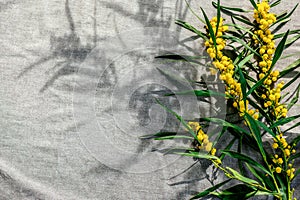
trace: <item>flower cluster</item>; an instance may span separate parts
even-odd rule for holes
[[[258,25],[258,30],[254,31],[253,39],[255,44],[259,45],[259,54],[261,55],[261,59],[258,64],[260,71],[259,75],[259,79],[263,79],[266,75],[267,76],[264,82],[264,92],[261,97],[264,99],[264,107],[267,108],[271,107],[272,113],[276,118],[285,117],[287,113],[287,109],[281,104],[279,102],[281,96],[280,93],[284,83],[282,82],[275,87],[274,86],[277,81],[279,74],[280,74],[278,70],[272,71],[268,73],[271,69],[272,65],[273,54],[275,53],[275,43],[273,40],[274,36],[269,29],[271,24],[276,23],[276,18],[275,14],[269,12],[270,6],[266,0],[265,0],[257,4],[257,10],[254,10],[254,15],[255,21]]]
[[[296,153],[296,151],[292,145],[291,147],[281,133],[274,138],[273,148],[276,150],[276,149],[280,149],[282,153],[282,156],[286,159],[290,157],[291,155]],[[277,173],[281,173],[282,171],[282,169],[283,159],[276,154],[275,155],[272,161],[278,167],[274,168]],[[291,166],[293,166],[292,163],[289,163],[287,168],[286,171],[287,176],[291,179],[294,177],[294,173],[295,169]]]
[[[197,137],[197,138],[199,142],[196,146],[199,150],[204,150],[208,152],[210,152],[211,155],[215,155],[216,151],[216,150],[213,146],[212,142],[209,141],[209,136],[203,132],[201,125],[197,122],[188,122],[189,127],[196,133]]]
[[[239,110],[240,116],[243,116],[246,111],[256,119],[260,116],[256,110],[249,110],[248,107],[249,101],[244,102],[242,92],[241,85],[238,81],[234,79],[235,68],[232,60],[228,57],[224,55],[222,51],[226,45],[226,40],[222,38],[222,37],[229,28],[223,24],[223,18],[220,18],[219,22],[219,26],[217,28],[217,17],[213,17],[210,23],[214,32],[216,39],[216,45],[215,47],[211,36],[210,36],[208,31],[209,40],[205,41],[205,45],[207,48],[207,52],[212,60],[213,58],[213,64],[215,68],[219,70],[220,74],[219,78],[225,83],[225,89],[226,89],[225,93],[228,97],[232,97],[234,100],[233,106]],[[214,73],[216,71],[210,70]]]

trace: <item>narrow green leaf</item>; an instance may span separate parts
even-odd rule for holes
[[[242,161],[252,165],[253,166],[260,169],[261,170],[266,173],[270,175],[271,175],[271,171],[270,173],[264,166],[260,164],[256,161],[248,156],[245,155],[237,152],[231,151],[221,151],[223,152],[227,155],[233,158],[235,158]]]
[[[165,77],[171,80],[176,82],[176,84],[178,84],[184,87],[186,87],[187,82],[188,83],[191,84],[195,84],[197,83],[193,80],[189,80],[183,77],[177,76],[179,75],[174,75],[174,74],[169,72],[169,71],[158,68],[156,68],[162,75],[167,76]]]
[[[230,150],[234,143],[235,143],[236,139],[237,138],[233,138],[225,148],[224,151]],[[221,152],[220,159],[222,162],[223,160],[226,155],[225,153]]]
[[[241,8],[232,7],[220,6],[221,11],[223,9],[224,9],[232,11],[240,12],[244,13],[253,12],[249,10],[245,10]],[[216,8],[217,8],[217,3],[213,2],[212,1],[212,5]]]
[[[289,29],[285,34],[284,36],[278,45],[275,51],[272,62],[271,66],[271,70],[273,67],[279,59],[281,56],[284,49],[287,38],[289,34]]]
[[[296,91],[296,94],[288,105],[287,108],[289,110],[297,103],[299,99],[300,85],[298,85],[298,86],[295,91]]]
[[[175,23],[180,26],[196,34],[200,37],[205,40],[208,40],[207,36],[202,32],[197,29],[188,23],[181,20],[176,20]]]
[[[300,65],[300,59],[297,60],[293,62],[293,63],[288,66],[283,70],[280,72],[279,78],[283,77],[291,72],[292,72],[297,69]]]
[[[187,139],[192,140],[195,138],[188,136],[181,135],[178,135],[174,136],[170,136],[158,137],[153,140],[165,140],[180,139]]]
[[[247,94],[246,96],[247,83],[245,79],[242,71],[240,67],[238,67],[238,71],[240,76],[241,90],[242,88],[243,99],[245,108],[246,108],[246,104]]]
[[[157,151],[164,154],[164,155],[173,154],[184,153],[184,152],[193,151],[194,149],[195,148],[181,147],[170,147],[172,148],[168,148],[160,150],[155,150]]]
[[[204,20],[199,17],[193,10],[190,5],[187,1],[188,0],[185,0],[186,5],[187,3],[188,8],[197,19],[204,24],[205,24]]]
[[[274,7],[280,4],[281,2],[281,0],[278,0],[274,2],[270,5],[270,7]]]
[[[180,116],[175,112],[165,106],[156,98],[155,97],[156,102],[163,108],[167,111],[175,116],[182,124],[195,139],[196,140],[200,143],[198,144],[202,144],[202,142],[198,140],[196,133],[192,130],[190,126],[185,122],[181,116]]]
[[[263,85],[264,81],[268,78],[272,70],[270,69],[266,75],[256,83],[248,90],[247,95],[248,96],[254,92],[255,90],[256,92],[256,89],[262,85]]]
[[[170,94],[166,94],[165,96],[182,95],[194,95],[204,97],[218,96],[222,96],[225,97],[225,94],[223,93],[217,92],[210,90],[188,90],[186,91],[177,92]]]
[[[241,88],[242,90],[243,98],[245,106],[246,109],[246,105],[247,93],[246,95],[247,84],[246,80],[241,69],[253,56],[253,54],[251,54],[249,55],[238,64],[238,69],[237,67],[240,77]]]
[[[282,90],[286,89],[288,87],[300,77],[300,72],[299,72],[295,75],[297,76],[295,76],[288,82],[283,86]]]
[[[266,163],[266,155],[263,145],[261,136],[261,132],[258,125],[256,120],[252,118],[252,115],[251,117],[248,113],[244,113],[246,114],[244,115],[246,119],[249,123],[249,127],[251,131],[252,132],[256,142],[257,142],[257,147],[258,147],[263,158]]]
[[[252,29],[246,28],[238,24],[230,23],[226,23],[227,26],[229,26],[233,27],[237,30],[241,30],[247,32],[249,35],[254,36],[255,34],[250,30]]]
[[[299,143],[300,139],[300,135],[298,136],[291,141],[290,144],[291,146],[296,145]]]
[[[220,21],[221,14],[220,11],[220,0],[216,1],[218,2],[217,5],[217,21],[216,34],[218,32]]]
[[[297,177],[300,173],[300,167],[297,171],[296,169],[295,175],[293,179]]]
[[[244,129],[234,124],[228,122],[224,120],[216,118],[200,118],[200,120],[205,121],[207,121],[219,124],[223,126],[224,127],[230,127],[236,130],[241,133],[244,133],[248,135],[250,134]]]
[[[300,153],[296,153],[298,154],[294,154],[289,157],[288,162],[290,162],[300,157]]]
[[[252,186],[259,186],[260,184],[256,181],[252,179],[246,177],[240,174],[240,173],[233,169],[229,167],[226,167],[226,169],[230,171],[235,179],[236,179],[242,182]]]
[[[222,38],[230,40],[238,43],[239,44],[240,44],[250,51],[254,54],[258,56],[261,56],[256,52],[257,51],[253,49],[242,40],[239,38],[233,36],[227,35],[223,35]]]
[[[232,180],[230,179],[227,180],[222,182],[218,184],[203,191],[199,193],[190,199],[191,200],[197,199],[208,195],[212,192],[216,190],[224,185],[230,181]]]
[[[224,134],[227,130],[227,127],[223,127],[222,130],[222,132],[221,130],[217,137],[215,141],[214,139],[213,146],[217,143],[218,143],[220,139]]]
[[[294,115],[296,116],[292,116],[287,118],[283,118],[275,122],[270,128],[271,129],[275,128],[279,126],[281,126],[290,122],[300,117],[300,115]]]
[[[251,27],[255,27],[255,25],[250,21],[249,20],[242,17],[235,15],[230,16],[233,18],[231,19],[235,19],[245,24],[250,26]]]
[[[253,7],[257,10],[258,9],[257,5],[254,0],[250,0],[251,3]]]
[[[265,188],[266,185],[264,180],[257,172],[250,164],[246,163],[245,163],[250,172],[262,183]]]
[[[140,139],[148,139],[160,137],[170,136],[174,136],[178,134],[178,132],[159,132],[155,134],[145,135],[140,137]]]
[[[205,19],[206,25],[207,26],[209,31],[210,37],[212,39],[214,46],[214,47],[217,53],[216,40],[215,34],[214,32],[211,25],[209,20],[205,12],[202,8],[200,8]]]
[[[270,176],[266,176],[266,174],[264,174],[260,171],[256,170],[258,169],[253,168],[248,164],[246,162],[246,164],[249,168],[249,169],[253,175],[261,181],[264,186],[266,185],[267,187],[271,189],[271,191],[277,190],[276,189],[276,188],[273,181],[271,179],[270,181]],[[268,195],[270,194],[268,191]]]
[[[264,131],[266,131],[267,132],[275,138],[276,137],[276,133],[275,133],[262,122],[258,120],[256,121],[259,126],[260,127],[264,129]]]
[[[253,196],[254,196],[257,191],[257,189],[255,189],[252,187],[248,185],[243,184],[239,184],[234,186],[220,192],[212,192],[211,194],[223,200],[238,200],[247,199]]]
[[[294,7],[290,13],[281,18],[277,19],[277,21],[271,25],[271,27],[275,25],[276,24],[284,22],[283,21],[288,19],[294,12],[298,6],[299,3],[297,3],[295,7]]]
[[[285,33],[281,33],[279,34],[275,34],[273,39],[275,40],[281,38],[285,35]],[[296,34],[298,34],[300,31],[300,29],[298,29],[290,31],[289,35]]]
[[[268,113],[265,112],[264,109],[263,109],[255,102],[250,98],[248,98],[248,100],[251,106],[252,106],[256,109],[258,109],[260,114],[264,117],[266,118],[267,122],[272,123],[273,121],[268,114]]]
[[[285,133],[291,130],[300,126],[300,122],[299,122],[295,124],[284,131],[282,132]]]
[[[291,38],[286,41],[284,49],[285,48],[286,49],[296,42],[299,38],[300,40],[300,34],[297,35]]]
[[[218,157],[207,154],[202,153],[198,152],[191,152],[187,153],[178,153],[178,155],[187,156],[195,158],[203,159],[212,160],[220,160]]]
[[[190,56],[186,55],[172,54],[166,54],[164,55],[156,56],[155,58],[167,59],[179,61],[189,61],[193,60],[191,61],[202,59],[206,59],[209,57],[207,56]]]

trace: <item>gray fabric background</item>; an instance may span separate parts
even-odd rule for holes
[[[189,78],[198,79],[204,72],[193,66],[156,62],[153,57],[164,51],[183,52],[190,55],[202,55],[201,42],[189,42],[186,46],[177,42],[191,35],[174,25],[174,19],[184,19],[199,28],[203,26],[192,16],[183,0],[120,0],[106,1],[87,0],[83,1],[67,0],[0,0],[0,39],[2,47],[0,49],[0,130],[1,134],[0,147],[0,199],[78,199],[109,199],[187,199],[192,194],[209,186],[212,177],[207,177],[212,168],[205,163],[195,165],[184,173],[179,174],[194,163],[192,159],[173,156],[165,156],[154,150],[175,144],[139,140],[138,136],[152,133],[163,128],[178,128],[178,124],[154,102],[149,93],[154,90],[177,89],[181,87],[168,81],[156,71],[156,67],[174,68],[177,74],[181,72]],[[195,98],[166,100],[165,103],[179,110],[182,102],[187,111],[194,111],[183,115],[190,118],[197,117],[198,111],[209,112],[208,104],[193,104]],[[199,13],[199,6],[203,7],[210,17],[214,16],[210,1],[191,1],[191,6]],[[289,27],[299,28],[299,8],[293,17]],[[283,1],[284,8],[276,8],[278,12],[292,8],[297,2]],[[246,0],[238,1],[243,8],[250,8],[250,3]],[[299,51],[299,43],[289,49],[289,53]],[[298,54],[280,63],[287,63],[299,58]],[[299,106],[296,106],[289,115],[299,113]],[[228,0],[224,4],[235,5],[237,1]],[[222,174],[218,174],[216,182],[222,180]]]

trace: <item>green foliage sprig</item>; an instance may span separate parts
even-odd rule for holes
[[[254,9],[251,11],[240,8],[224,6],[219,1],[211,3],[216,10],[217,15],[210,20],[204,10],[200,8],[205,20],[195,14],[201,23],[205,24],[205,30],[199,30],[188,23],[181,20],[175,21],[178,25],[196,34],[195,38],[203,40],[206,51],[211,60],[213,66],[211,70],[212,75],[217,75],[225,85],[225,94],[209,90],[180,91],[174,94],[166,95],[180,95],[193,94],[200,97],[224,96],[227,100],[227,106],[232,107],[244,124],[236,123],[214,117],[202,118],[196,121],[187,121],[158,101],[160,105],[175,116],[183,124],[190,136],[185,134],[181,135],[173,132],[160,132],[150,137],[157,140],[176,139],[188,139],[192,141],[193,147],[182,148],[177,151],[173,149],[173,153],[196,158],[210,160],[215,167],[224,172],[228,179],[197,194],[191,199],[197,199],[208,195],[212,195],[221,199],[246,199],[254,196],[265,195],[272,196],[276,199],[283,200],[289,200],[296,199],[291,183],[300,173],[300,169],[296,170],[294,164],[296,159],[300,158],[300,153],[296,153],[296,146],[300,140],[300,135],[292,140],[284,136],[285,132],[300,126],[299,121],[282,132],[281,126],[299,119],[300,115],[288,116],[288,111],[298,102],[300,86],[297,86],[287,102],[283,102],[283,94],[287,88],[297,81],[300,73],[293,75],[300,66],[300,58],[281,70],[276,66],[279,60],[284,58],[282,53],[300,38],[300,30],[291,30],[277,34],[289,20],[299,4],[294,7],[292,11],[277,15],[271,12],[271,8],[280,5],[281,0],[270,2],[266,0],[259,1],[249,0]],[[212,142],[202,125],[207,122],[217,124],[223,127],[216,140]],[[234,140],[229,141],[224,149],[216,149],[220,138],[226,134],[234,135]],[[233,169],[222,163],[226,155],[237,160],[239,165],[237,169]],[[263,143],[262,138],[267,133],[273,138],[272,151]],[[242,152],[245,146],[249,146],[261,158],[254,158]],[[236,180],[241,183],[230,187],[225,187],[230,180]],[[279,80],[286,76],[293,76],[287,83]],[[237,152],[231,149],[236,140],[239,144]],[[163,58],[178,60],[177,56],[159,56]],[[248,19],[244,14],[253,12],[253,20]],[[232,23],[226,23],[222,15],[226,15]],[[197,58],[192,61],[197,64]]]

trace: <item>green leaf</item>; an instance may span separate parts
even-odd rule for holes
[[[296,169],[295,175],[293,179],[299,175],[300,173],[300,167],[297,171]]]
[[[156,68],[159,72],[165,76],[173,81],[177,82],[175,83],[180,83],[181,85],[185,87],[185,86],[187,83],[187,82],[191,84],[197,83],[193,80],[188,80],[182,77],[175,75],[171,73],[166,70],[160,69],[161,68]]]
[[[207,36],[202,32],[197,29],[188,23],[181,20],[176,20],[175,23],[180,26],[196,34],[202,38],[202,39],[207,40],[208,40]]]
[[[181,135],[178,135],[174,136],[170,136],[158,137],[154,139],[157,140],[165,140],[180,139],[188,139],[192,140],[195,138],[188,136]]]
[[[264,129],[264,131],[266,131],[267,132],[275,138],[276,137],[276,133],[275,133],[262,122],[258,120],[256,121],[259,126],[260,127]]]
[[[236,138],[233,138],[225,148],[224,151],[230,150],[236,140]],[[222,152],[220,156],[220,160],[223,161],[224,157],[226,156],[226,154]]]
[[[240,173],[233,169],[229,167],[227,167],[225,168],[231,172],[232,173],[228,176],[234,176],[232,177],[242,182],[252,186],[260,186],[260,184],[256,181],[252,179],[246,177],[240,174]]]
[[[289,110],[297,103],[299,99],[300,85],[298,85],[298,86],[295,91],[296,91],[296,94],[288,105],[287,108]]]
[[[254,92],[254,90],[255,92],[257,88],[263,85],[264,81],[267,79],[270,74],[272,70],[270,69],[267,74],[266,74],[264,78],[261,79],[256,83],[248,90],[247,95],[248,96]]]
[[[206,59],[209,57],[207,56],[190,56],[186,55],[172,54],[168,54],[164,55],[157,56],[154,58],[168,59],[178,61],[186,61],[190,62],[190,61],[194,62],[198,64],[199,64],[201,63],[195,61],[201,59]]]
[[[277,21],[271,25],[271,27],[275,25],[276,24],[281,23],[286,20],[290,20],[288,18],[293,14],[297,7],[299,3],[297,3],[295,7],[294,7],[290,13],[281,18],[277,19]]]
[[[218,31],[220,20],[221,15],[220,10],[220,0],[216,1],[218,2],[217,5],[217,20],[216,33],[218,32]]]
[[[245,13],[252,12],[249,10],[245,10],[241,8],[232,7],[220,6],[221,11],[223,9],[233,11]],[[217,3],[213,2],[212,1],[212,5],[216,8],[217,8]]]
[[[252,27],[255,27],[255,25],[250,21],[249,20],[242,17],[235,15],[230,16],[233,18],[231,19],[235,19],[243,23]]]
[[[196,140],[200,143],[198,144],[202,144],[202,142],[198,140],[197,135],[195,133],[190,127],[183,119],[181,116],[180,116],[175,112],[165,106],[156,98],[155,97],[156,102],[163,108],[167,111],[175,116],[182,124],[195,139]]]
[[[225,154],[231,157],[242,161],[252,165],[253,166],[257,168],[270,175],[271,175],[271,172],[270,172],[262,165],[256,161],[249,157],[243,154],[237,152],[231,151],[221,151]]]
[[[295,76],[288,82],[283,86],[282,90],[284,90],[285,89],[298,79],[300,76],[300,72],[299,72],[295,75],[297,76]]]
[[[198,152],[190,152],[188,153],[178,153],[178,155],[187,156],[195,158],[203,159],[212,160],[220,160],[218,157],[210,155],[211,154],[206,154]]]
[[[238,71],[240,76],[241,89],[242,89],[243,98],[245,109],[246,107],[246,101],[247,97],[246,95],[247,83],[245,79],[242,71],[240,67],[238,67]]]
[[[284,49],[284,46],[287,39],[287,37],[289,33],[289,31],[287,31],[284,36],[283,38],[278,45],[275,51],[271,66],[271,67],[268,72],[265,76],[265,77],[260,80],[254,85],[252,87],[248,92],[247,95],[248,96],[259,87],[261,86],[267,77],[268,77],[272,70],[274,66],[281,56]]]
[[[195,148],[181,147],[170,147],[172,148],[168,148],[160,150],[155,150],[157,151],[164,154],[164,155],[171,154],[176,154],[186,152],[195,150],[193,149]]]
[[[290,162],[300,157],[300,153],[296,153],[298,154],[291,155],[288,160],[288,162]]]
[[[193,10],[190,5],[187,1],[188,0],[185,0],[186,5],[187,3],[188,8],[197,19],[204,24],[206,23],[204,22],[203,19],[200,18]]]
[[[299,126],[300,126],[300,122],[299,122],[295,124],[284,131],[282,132],[285,133]]]
[[[216,118],[200,118],[201,121],[207,121],[211,122],[216,123],[224,127],[230,127],[236,130],[241,133],[244,133],[248,135],[250,134],[244,129],[234,124],[228,122],[224,120]]]
[[[250,0],[251,3],[253,7],[257,10],[258,9],[257,5],[254,0]]]
[[[140,139],[150,139],[159,137],[174,136],[178,134],[178,132],[159,132],[155,134],[145,135],[140,137]]]
[[[256,169],[251,167],[250,165],[246,163],[246,165],[254,176],[259,180],[260,180],[265,187],[265,185],[273,191],[277,189],[276,188],[273,181],[271,179],[270,181],[270,176],[267,176],[260,171],[256,170]],[[268,193],[267,191],[268,195],[270,195],[269,191]],[[259,195],[257,192],[256,195]],[[258,192],[260,192],[259,190]]]
[[[281,2],[281,0],[278,0],[274,2],[270,5],[270,7],[274,7],[280,4]]]
[[[271,129],[275,128],[282,125],[286,124],[300,117],[300,115],[294,115],[296,116],[292,116],[287,118],[283,118],[275,122],[270,128]]]
[[[217,92],[210,90],[188,90],[186,91],[177,92],[170,94],[166,94],[165,96],[182,95],[194,95],[204,97],[218,96],[222,96],[225,97],[225,94],[223,93]]]
[[[249,55],[240,62],[237,67],[240,77],[241,88],[242,90],[243,98],[245,106],[246,109],[246,105],[247,93],[246,95],[247,84],[246,80],[241,69],[253,56],[253,54],[251,54]]]
[[[213,146],[217,143],[218,143],[220,139],[224,134],[227,130],[227,127],[223,127],[222,130],[221,132],[220,130],[220,132],[215,140],[214,139]]]
[[[249,113],[244,113],[246,114],[244,115],[246,119],[249,123],[249,127],[254,137],[256,142],[257,142],[257,145],[263,158],[267,165],[266,158],[266,153],[265,153],[262,141],[261,134],[259,127],[256,120],[252,118],[253,117],[248,114]]]
[[[223,35],[222,38],[230,40],[238,43],[239,44],[240,44],[250,51],[254,54],[260,57],[260,54],[257,53],[256,50],[253,49],[248,45],[241,39],[233,36],[227,35]]]
[[[286,41],[284,49],[285,48],[286,49],[296,42],[299,38],[300,40],[300,34],[298,34],[298,35],[291,38]]]
[[[285,33],[282,33],[274,35],[274,39],[273,37],[274,40],[281,38],[285,35]],[[300,31],[300,29],[298,29],[290,31],[289,35],[294,34],[298,34]]]
[[[257,189],[255,189],[252,187],[248,185],[243,184],[239,184],[227,189],[220,192],[213,192],[210,194],[214,195],[223,200],[238,200],[247,199],[253,196],[254,196],[257,191]]]
[[[289,29],[285,34],[284,36],[278,45],[275,51],[272,62],[271,66],[271,70],[273,67],[279,59],[280,58],[285,47],[285,45],[287,38],[289,34]]]
[[[291,72],[292,72],[297,69],[300,65],[300,59],[297,60],[293,62],[293,63],[288,66],[283,70],[280,72],[279,78],[283,77]]]
[[[300,139],[300,135],[298,136],[292,140],[290,144],[291,144],[292,147],[294,144],[297,145],[299,143]]]
[[[263,178],[262,176],[261,178],[262,173],[261,172],[259,176],[258,172],[250,165],[251,164],[245,163],[250,172],[262,183],[264,187],[266,186],[265,182]]]
[[[192,200],[200,198],[208,195],[212,192],[216,190],[224,185],[230,181],[232,180],[230,179],[227,180],[222,182],[218,184],[203,191],[199,193],[190,199]]]
[[[209,31],[210,37],[212,40],[216,51],[217,53],[216,40],[215,34],[214,32],[211,25],[209,20],[205,12],[202,8],[200,8],[202,12],[205,19],[205,21]]]
[[[251,31],[251,29],[243,27],[243,26],[237,24],[231,23],[226,23],[227,26],[229,26],[233,27],[237,30],[242,30],[246,32],[252,36],[256,35]]]
[[[274,121],[269,117],[269,115],[263,110],[265,109],[263,109],[255,102],[250,98],[248,98],[248,100],[251,106],[253,106],[253,108],[258,109],[260,114],[264,116],[262,117],[265,117],[267,121],[268,122],[270,123]]]

